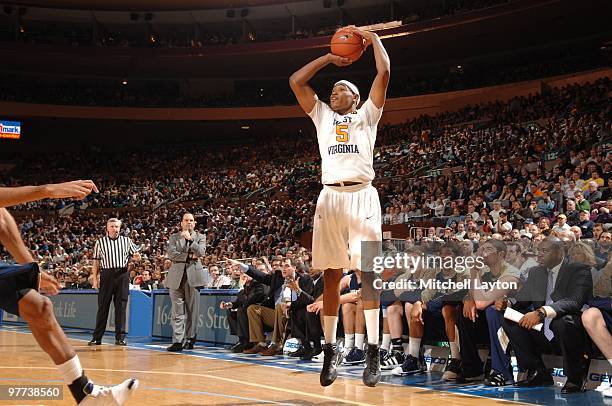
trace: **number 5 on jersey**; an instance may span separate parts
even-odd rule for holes
[[[337,124],[336,127],[336,132],[337,136],[336,138],[337,142],[341,142],[344,143],[348,142],[349,139],[348,126],[347,124]]]

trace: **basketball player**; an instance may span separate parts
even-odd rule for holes
[[[31,254],[22,240],[15,222],[5,207],[46,198],[71,198],[82,199],[98,188],[91,180],[39,186],[30,186],[11,188],[0,188],[0,242],[20,265],[0,265],[0,308],[8,312],[21,316],[28,324],[34,337],[42,349],[51,357],[64,381],[68,386],[78,405],[123,405],[138,385],[138,380],[132,378],[112,387],[103,387],[92,383],[85,374],[78,357],[55,318],[52,302],[40,293],[55,294],[59,293],[59,284],[52,276],[40,271]]]
[[[373,168],[373,154],[378,122],[381,117],[390,75],[390,59],[377,34],[349,26],[348,31],[361,35],[366,40],[366,46],[372,45],[376,62],[377,74],[372,84],[368,98],[358,110],[361,94],[355,85],[345,80],[338,81],[333,86],[329,105],[320,100],[308,83],[318,71],[330,64],[342,67],[350,65],[352,60],[331,54],[324,55],[307,64],[290,77],[290,85],[301,107],[311,118],[315,124],[322,163],[322,177],[323,189],[318,198],[314,221],[313,244],[313,268],[324,269],[324,288],[323,301],[325,345],[324,350],[324,362],[320,377],[321,386],[331,385],[337,377],[337,367],[343,360],[336,344],[336,333],[339,305],[339,285],[344,269],[361,269],[361,265],[361,241],[381,242],[382,238],[381,223],[381,209],[377,191],[371,184],[375,174]],[[368,342],[363,382],[368,386],[375,386],[381,378],[378,340],[379,332],[380,291],[373,289],[375,274],[369,269],[362,269],[364,309]]]

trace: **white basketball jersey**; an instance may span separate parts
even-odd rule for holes
[[[341,115],[333,111],[327,103],[317,100],[313,109],[309,114],[316,127],[320,153],[322,160],[322,184],[328,184],[350,181],[367,183],[373,181],[375,174],[373,167],[373,151],[376,139],[377,126],[382,114],[382,109],[377,108],[369,98],[357,111],[345,115]]]

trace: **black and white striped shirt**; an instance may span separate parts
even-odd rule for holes
[[[140,247],[134,244],[129,237],[121,236],[115,239],[111,239],[108,235],[97,240],[94,246],[93,255],[93,259],[100,260],[100,266],[102,269],[115,268],[126,268],[129,260],[132,255],[140,250]]]

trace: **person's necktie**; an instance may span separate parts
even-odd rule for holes
[[[551,296],[554,289],[554,274],[552,270],[548,270],[547,286],[546,291],[546,300],[545,304],[548,306],[553,303]],[[551,318],[547,317],[544,321],[544,334],[546,338],[550,341],[554,338],[554,334],[550,328]]]

